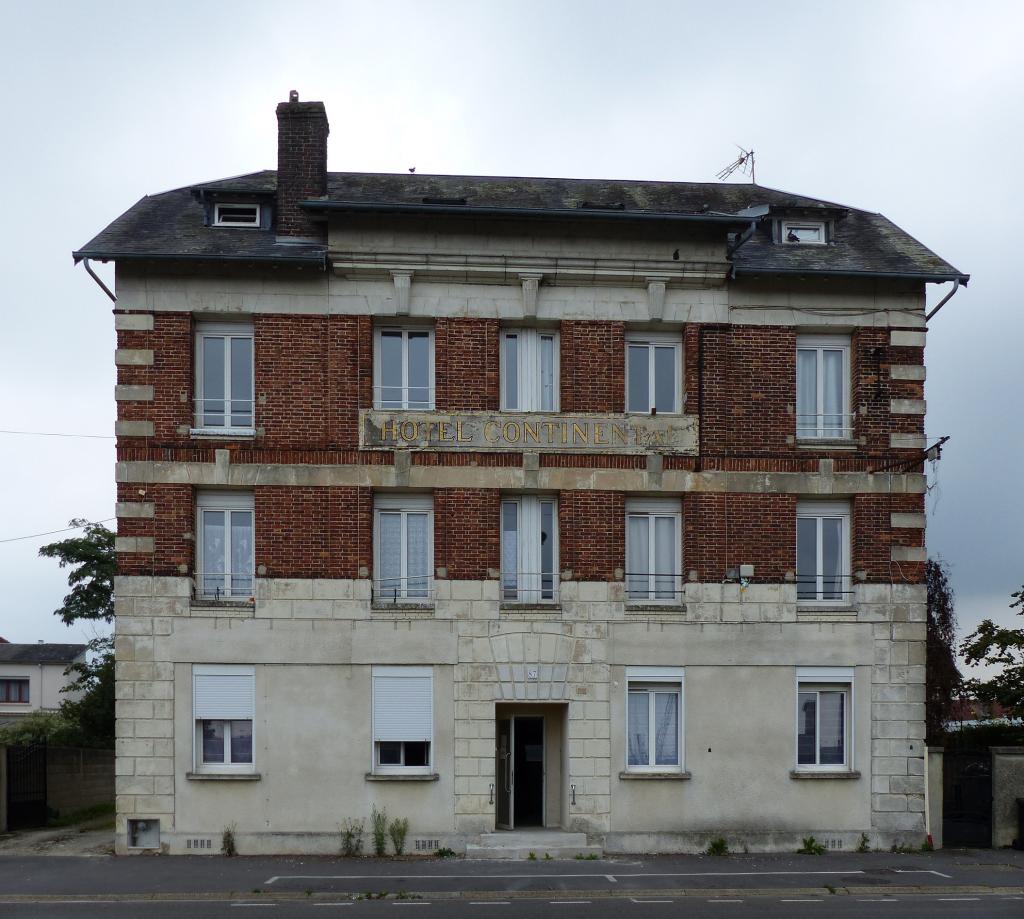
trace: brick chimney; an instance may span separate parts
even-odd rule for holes
[[[288,102],[279,103],[276,111],[278,123],[278,150],[276,232],[278,238],[291,241],[324,241],[324,227],[315,222],[298,206],[301,201],[327,194],[327,142],[329,127],[325,106],[322,102],[300,102],[297,91],[291,90]]]

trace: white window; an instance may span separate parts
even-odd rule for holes
[[[848,604],[852,598],[850,571],[850,506],[843,502],[817,501],[800,501],[797,506],[797,567],[796,572],[797,596],[798,602],[816,602],[834,604]]]
[[[428,410],[434,408],[434,352],[433,331],[423,328],[377,328],[375,332],[375,407],[381,409],[401,409]]]
[[[782,221],[780,235],[783,242],[791,244],[826,244],[825,222],[807,221]]]
[[[557,527],[557,505],[554,498],[531,496],[503,498],[501,505],[502,596],[503,600],[530,602],[554,601],[557,597],[558,576]]]
[[[375,500],[375,562],[374,599],[383,602],[428,602],[432,593],[433,523],[432,495],[399,494],[395,495],[376,495]]]
[[[501,371],[502,376],[501,397],[503,411],[555,412],[559,411],[559,340],[557,332],[546,332],[529,329],[506,330],[502,336]]]
[[[261,224],[261,210],[260,205],[253,203],[217,203],[214,208],[214,226],[225,227],[259,228]]]
[[[255,705],[255,668],[251,666],[229,665],[193,665],[193,703],[195,728],[194,759],[195,772],[251,772],[254,768],[253,728]]]
[[[373,771],[377,773],[430,773],[432,769],[433,710],[433,676],[431,667],[398,666],[394,667],[372,667]]]
[[[663,667],[629,667],[627,671],[627,769],[631,771],[682,771],[684,762],[683,753],[683,668]]]
[[[203,491],[197,494],[197,557],[196,590],[200,597],[210,599],[250,599],[254,593],[254,501],[251,493]]]
[[[667,603],[680,602],[682,597],[681,562],[681,504],[679,499],[629,499],[626,505],[626,595],[628,600]]]
[[[852,418],[850,412],[850,338],[846,336],[798,336],[797,341],[797,437],[803,439],[848,439],[852,437]]]
[[[196,326],[196,428],[205,432],[252,434],[254,426],[253,327],[240,323],[203,323]]]
[[[682,379],[682,342],[677,338],[635,334],[627,337],[626,346],[626,411],[649,414],[655,412],[665,414],[679,413],[681,409]]]
[[[851,755],[853,682],[854,668],[827,667],[823,668],[798,668],[797,673],[797,701],[796,726],[797,770],[847,771],[853,769]]]

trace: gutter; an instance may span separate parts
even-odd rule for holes
[[[694,214],[658,213],[618,210],[561,208],[540,208],[415,204],[393,204],[313,200],[300,201],[301,208],[312,211],[336,211],[358,213],[479,216],[491,217],[558,218],[574,219],[582,218],[653,221],[680,223],[699,223],[740,227],[748,227],[749,218],[718,214]]]
[[[957,292],[961,283],[959,278],[955,278],[953,282],[953,287],[946,295],[931,311],[926,314],[925,319],[926,322],[930,320]]]
[[[746,230],[735,239],[732,245],[728,247],[726,257],[731,258],[736,251],[753,236],[757,227],[757,220],[752,220]]]
[[[326,270],[327,264],[326,249],[323,254],[305,256],[261,255],[206,255],[184,254],[148,254],[105,252],[101,253],[80,251],[72,253],[75,263],[93,258],[104,262],[109,261],[166,261],[170,262],[183,261],[218,263],[223,262],[285,264],[306,264],[316,266]]]
[[[94,271],[91,266],[88,258],[83,258],[83,263],[86,271],[113,302],[116,304],[117,300],[116,296],[107,286],[104,282]]]
[[[894,272],[863,270],[849,270],[837,271],[825,269],[803,268],[755,268],[738,266],[733,268],[732,275],[734,279],[741,274],[756,275],[774,275],[778,274],[795,275],[824,275],[840,277],[901,279],[940,283],[955,281],[966,286],[970,279],[970,275],[958,274],[939,275],[922,273]]]

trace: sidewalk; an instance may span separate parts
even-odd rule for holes
[[[586,895],[598,897],[637,896],[644,893],[721,895],[741,891],[751,896],[769,892],[832,893],[983,892],[1024,893],[1024,853],[1011,850],[973,850],[912,854],[876,853],[832,853],[820,856],[776,855],[619,857],[595,860],[477,861],[458,859],[411,859],[184,856],[92,857],[0,856],[0,902],[43,901],[49,898],[192,897],[215,899],[242,896],[266,898],[375,896],[492,897],[502,894],[522,897]]]

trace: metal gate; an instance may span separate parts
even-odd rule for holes
[[[8,828],[12,830],[46,825],[47,819],[47,797],[46,748],[45,744],[7,748],[7,798]]]
[[[972,751],[948,750],[943,753],[943,847],[990,847],[992,843],[992,769],[991,754],[987,751]]]

